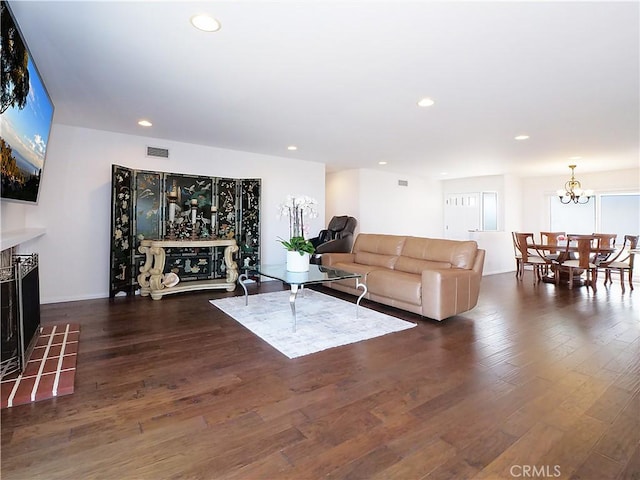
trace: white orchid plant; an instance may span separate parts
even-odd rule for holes
[[[279,207],[278,218],[288,217],[290,234],[288,241],[281,239],[278,240],[288,251],[297,251],[302,255],[305,253],[313,253],[314,249],[313,244],[304,238],[305,233],[304,218],[315,218],[318,216],[317,207],[317,200],[307,196],[300,196],[288,195],[285,201]]]

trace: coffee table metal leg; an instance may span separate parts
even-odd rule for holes
[[[356,290],[360,288],[364,289],[363,290],[362,294],[359,296],[356,302],[356,318],[358,318],[358,308],[362,299],[366,294],[367,292],[367,288],[365,284],[359,282],[359,279],[356,279]]]
[[[295,303],[296,297],[298,290],[299,285],[295,284],[291,284],[291,291],[289,299],[291,309],[292,313],[292,329],[294,333],[296,330],[296,316]]]
[[[238,278],[238,282],[243,289],[244,290],[245,302],[245,306],[248,306],[248,292],[245,284],[244,281],[248,279],[248,277],[246,273],[241,273]]]

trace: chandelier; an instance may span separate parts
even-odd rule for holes
[[[574,170],[577,165],[569,165],[571,172],[571,179],[565,183],[564,189],[557,190],[557,194],[562,204],[567,204],[571,202],[577,204],[586,204],[594,194],[593,190],[583,190],[579,181],[575,179]]]

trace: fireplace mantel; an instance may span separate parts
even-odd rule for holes
[[[2,231],[0,237],[0,252],[16,246],[20,244],[34,239],[45,234],[45,228],[25,228],[21,229],[8,231]]]

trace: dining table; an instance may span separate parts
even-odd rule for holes
[[[616,247],[606,246],[592,247],[591,243],[594,238],[594,235],[570,234],[565,236],[572,239],[567,245],[567,240],[562,240],[555,244],[532,244],[529,246],[539,251],[544,257],[548,258],[555,267],[550,269],[547,274],[542,276],[542,281],[546,283],[557,283],[555,275],[560,274],[559,283],[568,284],[571,276],[569,275],[568,268],[562,268],[562,264],[566,261],[576,259],[578,252],[588,250],[590,254],[594,254],[608,256],[612,254],[616,251]],[[580,276],[585,270],[577,270],[578,275],[573,275],[573,286],[584,286],[589,284]],[[584,243],[590,244],[586,247]]]

